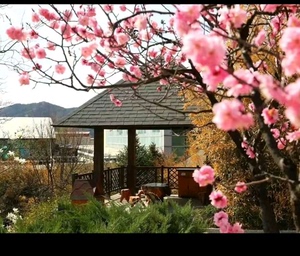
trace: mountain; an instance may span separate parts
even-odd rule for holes
[[[38,102],[40,103],[21,104],[19,103],[4,107],[0,109],[0,117],[51,117],[54,122],[60,118],[70,113],[76,109],[77,108],[66,108],[46,102]]]

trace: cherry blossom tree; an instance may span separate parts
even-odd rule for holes
[[[247,161],[249,170],[253,173],[253,181],[247,184],[242,180],[231,188],[233,192],[242,192],[250,186],[256,187],[262,214],[264,232],[279,232],[276,222],[273,208],[267,196],[266,184],[274,179],[282,180],[288,187],[296,232],[300,232],[300,192],[298,172],[299,158],[294,153],[297,149],[300,136],[300,114],[299,110],[300,82],[298,75],[300,68],[300,39],[299,4],[252,4],[246,5],[232,4],[158,5],[139,4],[133,5],[58,5],[50,4],[38,6],[32,10],[32,20],[22,26],[15,23],[6,30],[8,36],[19,43],[19,51],[25,62],[16,67],[21,85],[38,84],[57,84],[81,91],[124,87],[131,88],[136,97],[141,97],[137,88],[158,82],[157,90],[161,91],[163,99],[171,88],[175,88],[184,96],[186,91],[191,91],[202,100],[206,101],[209,107],[195,112],[212,113],[212,123],[218,128],[227,132],[230,137]],[[221,232],[243,232],[241,223],[230,224],[226,213],[227,197],[220,191],[214,190],[210,196],[212,204],[220,210],[214,217],[215,224],[219,227]],[[200,185],[214,182],[213,169],[210,165],[195,172],[195,180]],[[279,175],[266,165],[264,157],[267,153],[280,171]],[[111,90],[110,99],[118,107],[122,107],[122,99],[117,99]],[[120,76],[124,82],[117,84],[110,83],[110,78]]]

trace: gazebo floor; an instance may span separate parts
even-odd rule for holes
[[[204,206],[201,200],[196,198],[193,198],[179,197],[178,194],[171,194],[170,196],[166,196],[164,197],[164,201],[174,201],[180,205],[184,205],[190,201],[192,206],[195,208],[200,208]],[[108,204],[113,203],[113,204],[121,206],[122,205],[129,205],[130,207],[130,203],[125,200],[120,201],[121,195],[120,193],[116,193],[116,194],[110,196],[110,198],[105,199],[105,203]]]

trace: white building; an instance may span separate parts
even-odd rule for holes
[[[0,117],[0,139],[28,139],[51,138],[55,138],[54,128],[52,126],[52,119],[49,117]]]
[[[30,141],[40,142],[45,141],[43,142],[49,141],[43,144],[50,148],[45,150],[51,151],[51,143],[52,139],[55,139],[55,134],[54,129],[52,126],[52,119],[49,117],[0,117],[0,147],[7,145],[11,151],[15,151],[19,156],[23,158],[28,157],[29,153],[25,145]]]

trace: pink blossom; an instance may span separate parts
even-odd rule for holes
[[[244,139],[241,144],[241,147],[244,148],[248,148],[249,144],[245,139]]]
[[[98,71],[98,75],[102,77],[104,77],[106,73],[107,72],[103,69],[102,69]]]
[[[199,184],[199,186],[205,186],[209,184],[211,184],[215,181],[214,174],[214,170],[211,166],[205,165],[199,169],[195,169],[192,175],[194,179],[195,182]]]
[[[159,81],[160,85],[168,85],[169,83],[170,82],[166,79],[160,79]]]
[[[284,113],[285,113],[285,115],[291,122],[296,128],[300,128],[300,115],[299,106],[291,106],[287,107]]]
[[[183,36],[188,33],[190,29],[192,24],[200,17],[200,13],[203,7],[203,6],[199,4],[195,5],[187,5],[181,4],[183,5],[177,5],[178,9],[175,13],[174,17],[172,17],[169,21],[171,27],[174,27],[174,29],[179,36]]]
[[[249,103],[248,107],[253,113],[255,111],[255,107],[254,103]]]
[[[237,222],[238,223],[233,224],[232,229],[232,231],[231,229],[232,233],[244,233],[245,232],[243,228],[242,230],[242,224],[241,224]]]
[[[288,121],[287,121],[281,124],[281,131],[286,131],[289,127],[290,125]],[[283,118],[282,115],[281,118]]]
[[[71,19],[73,15],[72,11],[70,10],[66,10],[63,12],[63,16],[65,20],[69,22]]]
[[[38,33],[36,31],[32,30],[29,32],[29,35],[32,40],[33,39],[37,39],[38,37]]]
[[[30,59],[34,59],[36,57],[35,52],[33,48],[28,48],[30,49],[26,48],[23,48],[21,51],[21,55],[25,58]]]
[[[242,224],[241,224],[237,222],[234,224],[229,226],[228,230],[227,230],[228,232],[226,233],[243,233],[245,232],[243,228],[242,230]]]
[[[86,15],[80,15],[78,19],[78,23],[83,26],[88,26],[89,24],[90,17]]]
[[[110,99],[112,102],[116,99],[114,95],[115,94],[110,94]]]
[[[33,23],[34,22],[35,23],[40,21],[40,18],[38,14],[34,12],[32,15],[31,19]]]
[[[156,50],[152,49],[150,50],[149,50],[148,54],[151,58],[155,58],[157,56],[158,52]]]
[[[173,59],[173,55],[170,53],[164,55],[164,59],[166,63],[170,63],[172,60]]]
[[[34,65],[33,70],[41,70],[42,69],[42,65],[38,64],[40,63],[35,63],[35,67]]]
[[[260,47],[265,40],[266,38],[266,31],[262,29],[253,40],[253,43],[257,46],[259,47],[259,45]]]
[[[19,79],[20,85],[29,85],[30,81],[29,78],[29,74],[28,72],[24,72],[20,75]]]
[[[258,87],[259,84],[258,84],[254,78],[256,73],[254,73],[247,69],[239,69],[235,71],[234,71],[233,75],[229,75],[224,79],[223,83],[224,87],[228,88],[229,89],[227,93],[230,96],[238,97],[239,96],[248,95],[252,92],[254,87]]]
[[[46,57],[46,52],[44,48],[40,47],[37,49],[36,50],[36,56],[38,59],[42,59]]]
[[[235,28],[239,28],[243,25],[242,24],[246,23],[247,17],[247,12],[241,8],[239,4],[235,4],[233,8],[229,8],[226,6],[222,7],[219,11],[220,14],[219,19],[220,23],[224,25],[226,29],[227,28],[230,28],[231,26]]]
[[[254,149],[252,146],[250,146],[248,142],[244,139],[241,144],[241,147],[245,149],[246,153],[247,154],[249,158],[255,158],[255,154]]]
[[[60,74],[64,74],[65,70],[66,70],[65,66],[61,64],[57,64],[55,67],[55,69],[56,73]]]
[[[86,80],[87,78],[87,84],[92,85],[94,83],[95,79],[93,75],[89,74],[88,73]]]
[[[56,44],[51,42],[48,42],[47,45],[47,49],[50,50],[55,50],[56,48]]]
[[[125,11],[127,10],[126,6],[124,5],[120,5],[120,10],[124,12]]]
[[[271,129],[271,131],[273,135],[273,136],[276,140],[280,135],[280,133],[279,129],[275,128]]]
[[[224,100],[221,102],[214,104],[213,108],[212,109],[214,116],[212,120],[216,125],[218,128],[226,131],[239,129],[239,128],[243,129],[247,129],[254,124],[254,122],[253,117],[251,113],[245,113],[245,108],[243,104],[237,99],[232,99],[234,100]]]
[[[137,66],[130,66],[130,68],[129,68],[132,73],[133,73],[136,78],[141,78],[142,77],[142,73],[139,67]]]
[[[50,23],[50,27],[53,29],[58,29],[60,25],[59,21],[53,20],[55,21],[53,21]]]
[[[138,80],[138,79],[132,76],[125,73],[124,74],[123,72],[122,77],[124,81],[137,82]]]
[[[288,27],[300,27],[300,22],[299,18],[294,15],[293,15],[289,16],[289,18],[287,24]]]
[[[63,37],[66,41],[70,41],[72,38],[71,36],[74,30],[74,28],[70,28],[72,27],[68,24],[64,24],[64,23],[60,26],[60,30],[63,36]]]
[[[92,44],[81,48],[81,53],[84,58],[87,58],[91,56],[95,50],[96,49],[96,45],[94,44]]]
[[[237,182],[237,183],[234,190],[239,193],[241,193],[247,190],[247,184],[246,186],[245,182],[240,182],[241,181]]]
[[[23,30],[22,28],[11,27],[6,30],[7,35],[13,40],[22,41],[26,40],[27,35]]]
[[[200,17],[201,10],[203,9],[203,5],[201,4],[181,4],[177,6],[178,10],[178,11],[182,16],[181,15],[181,20],[182,22],[186,22],[190,24],[196,20]]]
[[[147,20],[147,16],[143,15],[139,15],[138,17],[137,15],[134,23],[134,27],[138,29],[139,31],[142,30],[146,29],[147,27],[148,22]]]
[[[226,48],[224,40],[221,37],[217,36],[204,35],[200,29],[196,29],[189,32],[183,37],[182,41],[183,45],[182,47],[182,51],[187,57],[191,59],[196,67],[200,71],[206,68],[213,70],[223,62],[225,57],[226,52]]]
[[[186,22],[183,22],[182,14],[180,12],[176,12],[172,20],[171,18],[169,22],[174,24],[174,29],[179,36],[181,36],[181,37],[186,35],[190,29],[190,25]]]
[[[123,33],[116,33],[115,36],[116,42],[117,40],[118,45],[123,45],[127,43],[130,39],[130,38],[127,34]]]
[[[96,12],[95,7],[91,7],[89,6],[87,10],[87,13],[86,13],[88,17],[92,17],[96,16]]]
[[[209,196],[210,201],[211,199],[211,203],[214,207],[219,208],[223,208],[227,207],[227,197],[220,191],[214,191],[216,190],[212,191],[210,195]]]
[[[118,99],[116,99],[113,101],[114,103],[117,107],[121,107],[122,106],[122,102]]]
[[[292,132],[288,132],[285,138],[290,142],[297,141],[300,139],[300,129],[297,130]]]
[[[284,58],[283,57],[281,65],[284,72],[286,76],[291,76],[294,74],[299,72],[300,70],[300,66],[298,62],[299,53],[293,52],[288,52]]]
[[[223,223],[223,225],[219,226],[220,233],[230,233],[231,228],[231,224],[229,222],[225,223],[227,222]]]
[[[127,62],[125,58],[121,57],[118,57],[115,61],[115,66],[118,67],[123,68],[125,66],[126,62]]]
[[[105,62],[105,58],[102,56],[98,54],[97,55],[96,53],[95,58],[97,61],[98,62],[101,64],[103,64]]]
[[[246,149],[246,154],[247,154],[249,158],[254,159],[256,155],[255,154],[254,148],[252,146],[248,146]]]
[[[115,94],[110,94],[110,99],[117,107],[121,107],[122,106],[122,102],[113,95]]]
[[[103,5],[103,8],[105,12],[109,12],[108,13],[113,11],[113,5],[111,4],[105,4],[107,5]]]
[[[279,45],[286,55],[282,61],[283,70],[287,76],[290,76],[300,71],[300,64],[298,60],[300,55],[300,39],[299,41],[300,33],[300,27],[288,27],[283,30],[283,33],[279,41]]]
[[[56,20],[60,18],[58,17],[53,13],[52,13],[47,9],[43,8],[39,10],[39,14],[49,21]]]
[[[220,211],[214,214],[214,224],[218,227],[224,226],[224,225],[228,224],[228,214],[223,211]]]
[[[216,66],[214,69],[210,70],[210,69],[205,71],[202,73],[203,81],[203,82],[208,85],[207,90],[211,91],[215,91],[216,90],[218,85],[224,81],[224,80],[228,75],[227,71],[226,71],[222,68],[220,66]]]
[[[284,149],[286,145],[286,141],[285,140],[281,138],[282,139],[278,139],[277,141],[277,145],[278,149],[282,150],[283,149]]]
[[[278,15],[276,16],[274,16],[271,20],[270,24],[272,29],[272,33],[271,36],[272,34],[274,38],[278,32],[279,32],[281,27],[282,21],[281,17]]]
[[[271,75],[267,74],[261,74],[257,73],[255,76],[255,77],[259,82],[260,83],[259,87],[263,95],[266,99],[276,99],[278,102],[283,103],[284,103],[286,99],[286,94],[285,92],[281,87],[277,80],[276,82],[274,79]]]
[[[292,124],[296,126],[297,128],[300,127],[300,110],[299,112],[300,104],[299,100],[300,94],[300,80],[299,78],[294,82],[289,84],[285,87],[286,97],[285,106],[286,104],[285,116],[290,120]]]
[[[270,108],[265,108],[262,110],[262,114],[261,114],[264,119],[264,123],[268,125],[274,124],[276,121],[277,123],[277,121],[279,117],[278,110],[274,108],[268,109]]]

